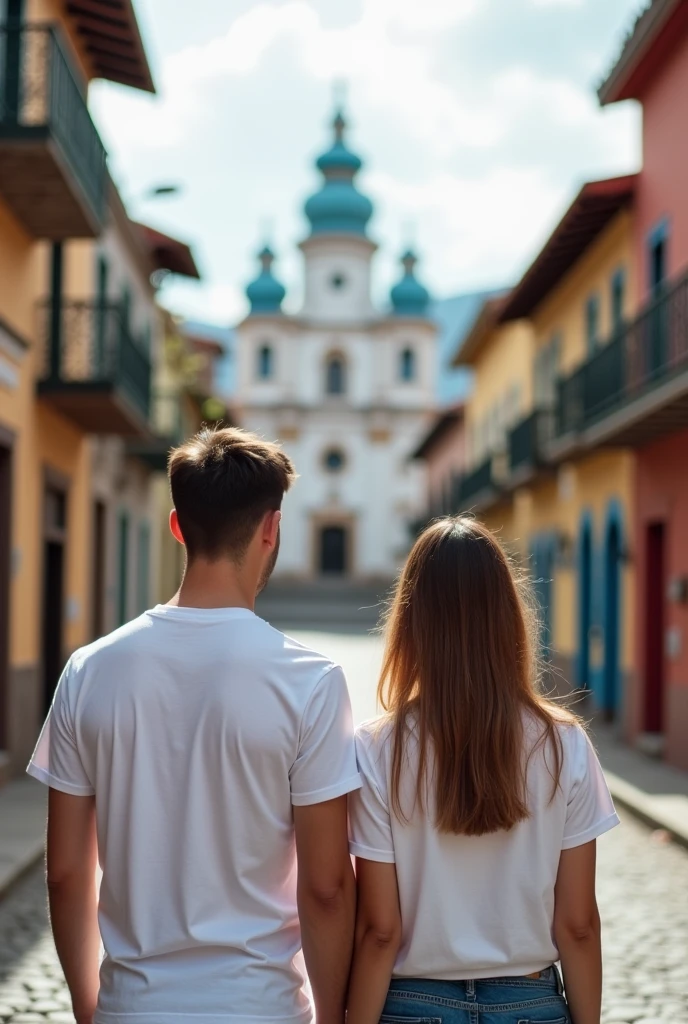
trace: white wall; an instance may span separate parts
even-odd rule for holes
[[[302,317],[322,322],[343,323],[368,319],[376,315],[371,298],[371,259],[376,247],[366,239],[333,237],[329,238],[316,236],[303,243],[305,286]],[[332,283],[335,276],[343,277],[344,283],[341,288],[335,288]]]

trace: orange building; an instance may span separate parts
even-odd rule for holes
[[[162,343],[163,327],[150,276],[159,267],[198,276],[194,266],[174,264],[190,255],[187,248],[130,222],[108,174],[105,151],[86,104],[89,81],[99,77],[148,91],[154,89],[131,0],[113,0],[111,4],[66,5],[56,0],[6,0],[0,34],[0,263],[0,781],[23,768],[67,654],[134,611],[152,589],[139,569],[146,546],[146,573],[155,560],[154,542],[145,531],[151,519],[150,468],[130,445],[154,439],[151,402],[152,371]],[[117,553],[117,535],[131,506],[137,511],[136,543],[129,543],[127,569]]]

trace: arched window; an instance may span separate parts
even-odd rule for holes
[[[326,393],[329,395],[343,395],[346,389],[345,370],[345,365],[343,357],[338,354],[333,354],[328,357],[326,365]]]
[[[266,380],[272,378],[274,371],[274,355],[272,347],[266,343],[258,349],[257,374],[260,379]]]
[[[414,380],[416,376],[416,355],[413,349],[409,348],[405,348],[400,354],[399,369],[399,374],[402,381],[409,382]]]

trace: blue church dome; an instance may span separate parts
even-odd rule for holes
[[[365,236],[367,224],[373,213],[372,202],[357,190],[353,179],[363,165],[361,159],[348,148],[344,141],[345,121],[341,112],[337,112],[333,124],[335,136],[332,147],[318,158],[316,165],[325,178],[322,189],[306,202],[305,211],[310,222],[312,235],[327,233],[347,233]]]
[[[258,277],[248,285],[246,291],[251,307],[251,314],[262,313],[281,313],[281,305],[286,293],[286,289],[274,276],[271,269],[275,256],[267,245],[259,254],[262,269]]]
[[[401,261],[404,268],[404,274],[401,280],[391,290],[391,300],[394,314],[400,316],[426,316],[430,297],[428,290],[415,278],[415,267],[418,261],[414,253],[409,249],[403,256]]]

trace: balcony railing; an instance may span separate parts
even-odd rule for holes
[[[144,344],[135,341],[119,306],[89,302],[64,301],[58,305],[44,305],[40,307],[42,352],[39,392],[46,396],[65,414],[91,433],[118,433],[135,436],[147,432],[150,409],[151,367],[150,358]]]
[[[196,425],[185,424],[183,410],[184,395],[182,391],[154,393],[151,399],[151,410],[150,421],[154,435],[144,440],[134,440],[127,445],[127,452],[144,461],[151,469],[161,472],[165,472],[171,449],[180,444],[196,429]]]
[[[493,491],[496,487],[493,472],[493,458],[489,457],[471,472],[462,478],[459,493],[460,508],[464,508],[471,504],[479,495]]]
[[[558,385],[557,435],[561,436],[583,430],[682,371],[688,370],[688,275],[652,301],[636,320],[621,329],[613,339]]]
[[[106,182],[106,154],[87,107],[83,92],[57,28],[43,25],[0,25],[0,188],[19,218],[34,236],[53,239],[95,235],[104,219]]]
[[[535,469],[546,462],[546,447],[548,443],[552,439],[554,427],[554,415],[552,411],[543,409],[536,409],[516,425],[509,433],[509,469],[512,474]]]

